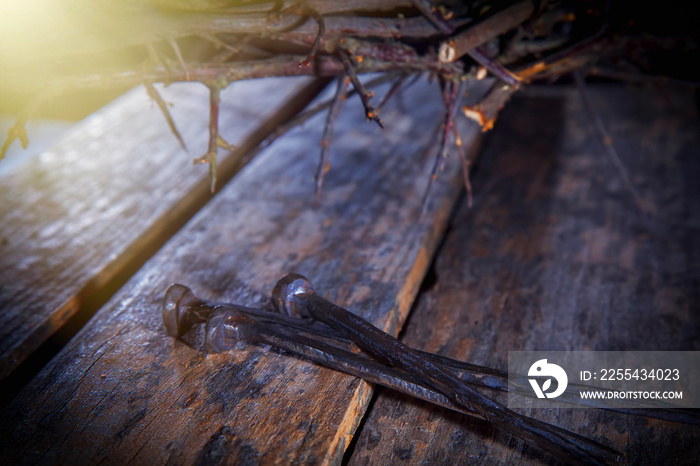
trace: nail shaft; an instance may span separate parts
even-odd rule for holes
[[[618,454],[586,438],[534,419],[520,415],[477,392],[460,381],[452,374],[439,368],[427,360],[422,358],[410,348],[358,316],[318,296],[305,278],[295,274],[289,274],[280,280],[273,291],[273,303],[286,312],[312,318],[328,325],[344,335],[381,362],[389,363],[413,375],[421,382],[444,394],[455,403],[468,411],[476,412],[491,422],[511,432],[515,435],[543,449],[559,459],[570,462],[574,461],[583,464],[604,464],[603,459],[615,459]]]
[[[289,331],[285,328],[256,321],[245,315],[232,309],[221,308],[215,311],[207,322],[206,339],[207,348],[212,352],[223,352],[229,350],[239,341],[258,344],[265,344],[301,356],[326,367],[363,379],[368,382],[383,386],[451,410],[482,419],[478,414],[467,411],[451,402],[448,398],[415,380],[403,371],[388,367],[366,358]]]

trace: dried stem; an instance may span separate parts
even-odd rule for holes
[[[629,48],[634,44],[634,35],[625,35],[631,28],[611,23],[609,0],[602,11],[592,7],[584,11],[574,0],[558,2],[536,2],[532,0],[506,0],[505,8],[480,20],[486,2],[453,2],[451,11],[437,0],[350,0],[343,2],[328,0],[237,1],[224,8],[209,8],[207,2],[197,2],[195,12],[177,4],[162,9],[147,2],[99,2],[96,12],[106,27],[103,40],[79,41],[75,31],[47,31],[39,40],[55,45],[52,41],[74,45],[65,48],[73,56],[107,55],[111,50],[144,47],[154,63],[147,69],[132,64],[116,71],[58,77],[50,68],[39,74],[12,66],[1,79],[42,91],[19,116],[0,149],[0,159],[15,138],[27,145],[24,124],[38,106],[55,96],[77,89],[127,87],[144,84],[184,149],[184,143],[164,103],[152,85],[156,82],[198,81],[208,85],[261,77],[311,75],[324,78],[348,76],[362,101],[367,117],[383,127],[378,111],[404,82],[406,75],[428,73],[439,78],[448,112],[439,140],[439,150],[427,193],[446,157],[450,131],[455,133],[455,144],[461,143],[452,114],[456,80],[466,78],[465,69],[476,62],[506,84],[495,87],[478,105],[463,108],[466,115],[479,123],[484,131],[490,129],[500,109],[523,80],[554,78],[599,58],[616,44]],[[213,189],[216,179],[216,147],[231,148],[218,134],[219,91],[224,88],[217,84],[211,94],[209,143],[207,153],[194,161],[209,164]],[[358,73],[387,72],[402,74],[375,109],[370,102],[372,95],[358,78]],[[328,165],[334,118],[342,99],[336,95],[324,127],[320,164],[316,176],[316,198],[318,203]],[[627,174],[618,166],[619,157],[610,155],[625,185],[637,204],[641,202]],[[468,177],[469,161],[460,148],[460,160],[470,203],[472,193]],[[160,55],[155,51],[159,45],[169,44],[178,62]],[[514,74],[503,65],[521,68]],[[581,31],[597,31],[584,39]],[[577,28],[560,26],[575,22]],[[503,35],[517,27],[517,33]],[[93,70],[87,62],[84,69]]]
[[[605,36],[609,27],[609,16],[610,2],[607,0],[606,4],[603,21],[598,31],[594,34],[564,49],[550,55],[543,60],[539,60],[535,63],[518,72],[521,79],[526,79],[536,75],[539,78],[559,75],[573,71],[586,66],[587,62],[592,61],[597,57],[596,49],[606,47],[608,41]]]
[[[396,39],[427,40],[443,37],[426,18],[419,17],[398,19],[394,18],[354,17],[338,16],[324,16],[324,23],[325,27],[324,40],[329,41],[350,37],[365,39]],[[222,25],[216,28],[216,32],[225,33],[246,33],[272,37],[282,40],[311,45],[317,36],[318,27],[314,20],[310,20],[291,30],[279,30],[280,28],[263,32],[250,30],[247,26],[245,31],[235,31]],[[469,20],[465,19],[456,19],[449,22],[454,28],[468,24]]]
[[[299,67],[298,63],[305,58],[299,55],[279,55],[268,59],[240,61],[228,63],[207,62],[188,65],[191,81],[210,82],[222,79],[231,82],[239,80],[276,76],[296,76],[305,75],[321,77],[335,77],[346,71],[342,60],[333,56],[318,56],[313,67]],[[39,82],[45,90],[33,100],[40,101],[77,89],[100,89],[133,86],[148,82],[178,82],[187,80],[187,75],[182,71],[170,70],[163,66],[155,66],[147,70],[140,68],[117,70],[99,73],[54,78],[49,83]],[[439,74],[452,75],[461,74],[461,64],[440,64],[428,57],[416,55],[412,57],[407,56],[400,61],[393,61],[391,56],[386,60],[378,56],[355,63],[352,67],[355,74],[392,71],[415,72],[431,71]],[[379,49],[387,54],[392,54],[391,50]]]
[[[332,15],[352,13],[359,11],[369,11],[379,13],[383,13],[410,8],[413,3],[409,0],[359,0],[345,1],[341,2],[336,0],[305,0],[306,6],[313,9],[323,15]],[[285,11],[294,7],[299,3],[299,0],[288,0],[283,2],[278,0],[277,1],[244,3],[240,5],[228,7],[219,11],[232,14],[269,13],[276,11]]]
[[[435,26],[442,34],[447,35],[454,33],[454,27],[438,13],[435,6],[429,0],[412,0],[412,5]]]
[[[209,167],[210,179],[210,188],[212,193],[215,192],[216,184],[216,164],[217,148],[220,147],[230,150],[235,149],[231,145],[224,141],[219,134],[218,127],[218,121],[220,101],[220,92],[229,83],[213,83],[208,85],[210,92],[210,104],[209,139],[207,152],[202,156],[193,160],[193,164],[200,164],[207,163]]]
[[[505,85],[497,82],[483,99],[477,104],[473,106],[464,106],[462,110],[466,117],[478,123],[484,132],[492,129],[498,114],[508,100],[518,88],[509,85]]]
[[[444,62],[451,62],[460,58],[474,49],[510,30],[518,26],[528,19],[532,14],[534,10],[534,6],[531,0],[525,0],[509,7],[502,11],[497,13],[467,29],[449,38],[441,43],[439,49],[439,59]]]
[[[395,81],[387,92],[377,106],[377,111],[380,111],[381,109],[403,84],[408,76],[407,74],[401,74]]]
[[[302,12],[313,18],[316,22],[318,26],[318,29],[310,51],[306,58],[301,62],[300,61],[299,66],[308,66],[314,58],[316,54],[318,48],[325,31],[325,23],[323,17],[315,10],[307,6],[302,8]]]
[[[364,107],[366,116],[368,120],[374,120],[383,130],[384,126],[383,123],[379,117],[378,112],[374,109],[369,100],[373,95],[373,93],[366,90],[364,86],[359,79],[352,63],[351,63],[347,52],[341,50],[340,54],[345,71],[349,77],[354,87],[358,93]]]
[[[317,57],[313,67],[298,67],[299,62],[304,58],[297,55],[283,55],[268,59],[236,62],[235,65],[219,63],[207,63],[188,66],[188,72],[171,70],[163,66],[156,66],[148,70],[138,69],[117,71],[110,73],[100,73],[55,79],[44,86],[43,92],[35,97],[20,115],[15,124],[10,130],[0,152],[0,160],[15,139],[23,140],[23,146],[27,145],[24,127],[25,122],[39,106],[55,97],[76,89],[98,89],[133,86],[145,83],[186,81],[189,77],[192,81],[208,83],[222,80],[229,82],[240,80],[274,76],[291,76],[308,75],[322,77],[335,77],[350,69],[355,78],[353,84],[359,83],[359,91],[364,103],[369,104],[368,94],[357,77],[357,73],[394,71],[411,72],[433,71],[440,74],[453,75],[461,73],[460,64],[441,64],[429,58],[420,56],[408,57],[402,61],[387,61],[376,58],[364,60],[360,63],[347,67],[342,60],[331,56]],[[369,112],[381,123],[370,104]],[[349,64],[349,59],[345,55],[345,61]]]

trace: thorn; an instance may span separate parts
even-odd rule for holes
[[[204,164],[208,164],[210,179],[210,189],[213,194],[216,189],[216,150],[212,151],[208,151],[200,157],[193,159],[193,165]]]
[[[326,116],[326,120],[321,141],[321,154],[315,178],[315,200],[317,207],[320,203],[320,198],[326,173],[327,173],[330,167],[329,161],[330,145],[335,120],[345,99],[347,82],[345,75],[340,75],[337,80],[337,86],[336,91]]]
[[[452,127],[455,139],[455,145],[457,145],[465,188],[467,195],[467,203],[469,208],[472,208],[473,204],[472,187],[469,174],[470,162],[468,158],[466,147],[463,147],[459,133],[453,121]]]
[[[442,77],[440,81],[441,87],[441,92],[445,108],[445,114],[444,121],[441,127],[441,134],[439,146],[431,172],[428,185],[422,201],[421,216],[421,223],[426,216],[428,209],[428,202],[434,181],[437,177],[438,170],[443,170],[447,156],[448,142],[450,129],[453,127],[453,123],[464,89],[465,81],[460,81],[459,86],[454,80],[443,80]]]
[[[226,150],[232,151],[236,149],[236,147],[232,145],[227,142],[219,135],[217,135],[217,146]]]
[[[442,95],[445,108],[445,118],[442,129],[442,136],[440,142],[440,171],[444,170],[444,166],[447,156],[449,133],[452,126],[455,115],[456,104],[459,99],[457,95],[458,91],[458,87],[454,81],[444,81],[442,87]]]
[[[165,59],[157,52],[152,42],[148,42],[146,46],[149,56],[151,60],[155,64],[159,64],[169,73],[167,74],[172,74],[172,70]]]
[[[189,71],[186,65],[177,42],[171,36],[168,41],[176,56],[184,72],[185,72],[186,80],[190,81]]]
[[[183,149],[183,150],[187,151],[187,149],[183,139],[180,134],[168,109],[166,103],[159,94],[152,83],[145,82],[144,85],[148,94],[156,103],[164,117],[171,131],[174,135]]]
[[[7,151],[14,140],[18,138],[23,149],[26,149],[29,142],[28,139],[25,126],[27,117],[26,114],[20,114],[13,125],[8,129],[6,138],[0,150],[0,161],[4,158]]]

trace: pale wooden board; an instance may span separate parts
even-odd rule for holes
[[[452,223],[443,248],[438,254],[430,289],[420,295],[402,339],[411,346],[470,362],[507,370],[508,351],[540,350],[700,350],[698,267],[700,260],[700,163],[698,117],[691,93],[666,89],[664,93],[618,88],[592,90],[593,100],[606,120],[623,161],[642,196],[656,211],[646,220],[640,219],[610,164],[575,91],[544,91],[539,98],[514,99],[501,115],[474,178],[475,206],[471,211],[462,205]],[[408,463],[413,464],[551,464],[552,458],[493,426],[385,390],[380,393],[359,435],[350,464]],[[625,464],[697,464],[700,457],[700,428],[596,409],[529,410],[525,413],[612,446],[625,455]]]
[[[371,396],[370,386],[359,380],[268,349],[243,345],[227,354],[207,355],[198,348],[196,331],[192,346],[165,336],[159,309],[165,288],[172,282],[186,283],[201,297],[263,307],[269,306],[268,294],[279,277],[292,270],[307,275],[320,293],[396,334],[402,326],[462,185],[458,160],[451,159],[437,181],[429,212],[423,224],[418,222],[421,202],[435,154],[435,135],[444,112],[438,86],[420,81],[402,96],[407,111],[399,110],[394,99],[381,113],[388,129],[383,131],[366,120],[357,98],[347,100],[339,117],[332,146],[331,166],[320,208],[313,204],[313,174],[317,165],[322,114],[276,143],[258,157],[152,258],[2,413],[0,462],[175,463],[338,463]],[[465,145],[475,143],[477,131],[469,125],[462,134]]]
[[[202,84],[174,84],[162,92],[163,97],[174,104],[171,111],[190,152],[184,152],[168,128],[163,117],[142,88],[135,89],[75,126],[59,144],[0,179],[0,374],[0,379],[5,377],[80,308],[82,301],[100,290],[152,246],[170,235],[210,197],[207,169],[203,166],[192,167],[192,159],[206,152],[208,133],[208,90]],[[224,93],[220,121],[221,134],[233,144],[252,148],[275,127],[268,120],[284,121],[308,101],[311,82],[308,78],[276,79],[233,83]],[[235,158],[221,150],[219,176],[222,181],[233,174]]]

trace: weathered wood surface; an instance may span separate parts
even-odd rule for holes
[[[475,208],[458,210],[436,262],[431,288],[420,295],[404,330],[403,341],[412,346],[466,361],[507,370],[507,351],[530,350],[700,350],[700,291],[697,278],[700,261],[700,134],[692,94],[669,89],[662,93],[613,89],[595,91],[593,100],[605,118],[623,160],[644,199],[654,206],[655,214],[641,220],[604,153],[599,140],[576,92],[514,100],[501,115],[474,176]],[[550,463],[552,459],[508,434],[478,422],[383,389],[378,396],[359,434],[350,464],[513,464]],[[625,464],[698,464],[700,457],[700,428],[597,410],[569,409],[525,412],[613,447],[625,454]]]
[[[339,461],[365,409],[372,388],[365,382],[265,348],[243,345],[227,354],[209,355],[202,352],[196,330],[186,343],[166,336],[161,324],[160,305],[165,288],[174,281],[189,285],[200,297],[265,307],[273,285],[286,271],[304,273],[323,295],[355,311],[390,332],[398,332],[412,304],[462,185],[458,160],[450,160],[437,182],[427,220],[419,224],[421,202],[435,154],[434,140],[443,112],[438,85],[419,81],[404,94],[408,110],[400,110],[395,98],[382,110],[386,131],[367,121],[356,97],[347,101],[337,121],[329,171],[320,207],[313,207],[313,181],[323,120],[322,114],[276,142],[250,164],[150,260],[1,414],[0,463],[9,463],[233,463],[323,463]],[[475,141],[477,131],[468,124],[461,136],[467,145]]]
[[[185,153],[169,130],[163,117],[142,88],[135,89],[79,124],[57,145],[8,176],[0,178],[0,357],[0,379],[5,377],[80,308],[81,303],[135,263],[139,264],[172,234],[210,198],[208,172],[205,167],[192,167],[192,159],[206,152],[208,132],[208,90],[202,85],[174,85],[163,90],[163,98],[174,103],[171,112],[191,153]],[[243,150],[253,147],[283,121],[301,109],[319,88],[308,79],[283,80],[279,78],[262,81],[233,83],[223,94],[220,126],[223,137]],[[218,176],[222,182],[233,175],[239,154],[221,153]]]

